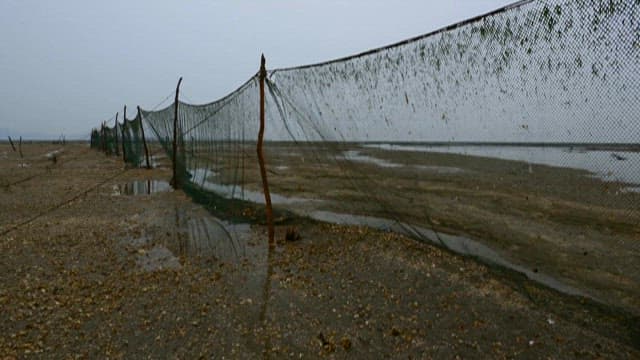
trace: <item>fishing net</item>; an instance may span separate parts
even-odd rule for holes
[[[118,138],[118,131],[116,127],[118,125],[114,125],[114,127],[103,126],[101,130],[101,139],[104,152],[108,155],[119,155]]]
[[[264,220],[263,209],[254,204],[264,204],[264,199],[256,154],[258,131],[259,97],[257,77],[253,77],[234,92],[219,100],[208,104],[196,105],[178,102],[178,120],[176,126],[176,150],[175,163],[177,176],[175,180],[186,190],[197,196],[197,200],[204,202],[222,216],[240,219]],[[152,111],[141,110],[143,122],[148,125],[166,152],[168,157],[173,160],[173,151],[175,104],[171,104],[163,109]],[[275,106],[269,106],[268,117],[275,118],[277,114]]]
[[[523,1],[470,20],[393,45],[325,63],[268,71],[265,85],[266,126],[264,147],[271,195],[279,224],[294,216],[346,224],[362,224],[401,233],[526,274],[530,278],[569,293],[594,298],[636,311],[640,310],[640,210],[640,1],[605,0]],[[259,127],[259,77],[255,75],[230,95],[208,104],[196,105],[179,102],[175,138],[177,179],[194,198],[217,210],[222,216],[260,220],[264,195],[255,148]],[[175,103],[157,111],[140,111],[142,121],[149,126],[169,156],[173,159]]]
[[[93,129],[91,133],[90,147],[101,151],[108,155],[121,156],[124,162],[134,167],[151,167],[148,156],[148,150],[144,135],[144,130],[140,111],[133,120],[128,120],[125,115],[122,125],[116,121],[113,127],[107,127],[104,122],[100,129]]]
[[[121,127],[124,161],[136,167],[148,167],[151,165],[147,163],[146,153],[148,153],[148,148],[145,152],[146,145],[143,133],[142,122],[139,111],[137,115],[132,121],[125,118]]]
[[[93,149],[100,149],[100,145],[101,139],[100,132],[99,130],[94,128],[91,132],[90,139],[90,147]]]

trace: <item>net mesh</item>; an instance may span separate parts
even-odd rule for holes
[[[142,118],[139,111],[137,115],[133,120],[129,120],[125,117],[122,124],[116,122],[113,127],[106,126],[106,122],[102,124],[101,129],[92,129],[90,144],[91,148],[103,151],[108,155],[122,156],[124,162],[134,167],[148,167],[145,145],[144,130],[142,127]]]
[[[125,118],[121,127],[122,139],[124,155],[124,158],[126,162],[134,166],[140,167],[147,166],[146,161],[143,137],[142,120],[139,112],[133,120],[129,120]]]
[[[640,311],[640,210],[640,18],[640,1],[605,0],[521,1],[491,13],[393,45],[325,63],[269,71],[267,76],[265,149],[271,195],[280,223],[294,215],[339,223],[362,224],[399,232],[524,273],[530,278],[570,293],[590,297],[635,311]],[[178,179],[193,196],[225,216],[260,220],[264,197],[255,149],[259,126],[259,79],[257,74],[228,96],[208,104],[198,105],[179,102],[175,156]],[[140,110],[139,118],[149,127],[172,159],[175,103],[157,111]]]

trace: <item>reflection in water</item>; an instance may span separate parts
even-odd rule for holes
[[[121,184],[114,186],[114,195],[149,195],[155,193],[173,191],[169,183],[165,181],[159,180],[139,180],[124,184]]]
[[[246,246],[251,234],[250,224],[235,224],[227,222],[211,216],[195,217],[188,217],[184,209],[176,208],[176,228],[178,229],[176,239],[177,243],[175,247],[181,255],[197,256],[202,257],[211,257],[222,261],[235,262],[246,256]]]
[[[171,251],[162,245],[157,245],[148,250],[138,252],[136,262],[136,266],[143,271],[148,272],[152,272],[167,269],[179,269],[181,266],[177,257],[175,257]]]

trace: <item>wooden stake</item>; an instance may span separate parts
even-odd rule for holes
[[[124,105],[123,118],[122,140],[122,149],[123,161],[126,164],[125,142],[125,138],[124,134],[126,129],[126,124],[127,120],[126,113],[126,105]]]
[[[20,136],[19,140],[19,144],[18,146],[20,157],[23,158],[22,147],[21,148],[22,142],[22,136]]]
[[[176,89],[174,105],[175,104],[174,116],[173,139],[173,155],[172,153],[173,161],[173,175],[172,184],[175,190],[181,187],[180,181],[177,175],[177,145],[178,119],[179,93],[179,89],[182,79],[180,76]]]
[[[266,76],[265,58],[263,54],[261,57],[261,64],[259,74],[260,102],[260,126],[257,147],[257,153],[260,166],[260,171],[263,185],[266,207],[266,212],[269,240],[269,247],[275,246],[275,233],[273,221],[273,214],[271,200],[268,183],[264,157],[263,150],[263,142],[265,126],[265,107],[264,84]]]
[[[137,108],[138,112],[138,116],[140,117],[140,127],[143,144],[144,149],[145,153],[146,163],[146,167],[147,169],[151,169],[149,158],[149,154],[147,145],[144,132],[144,127],[142,122],[142,118],[140,110],[140,109],[139,105]]]
[[[118,141],[118,113],[116,113],[115,124],[114,128],[115,132],[115,154],[118,155],[119,155]]]
[[[17,151],[13,142],[10,136],[8,136],[8,139],[14,152],[16,152]]]
[[[104,153],[107,154],[107,150],[106,133],[106,121],[102,123],[102,128],[101,130],[102,134],[101,138],[102,144],[102,148]]]

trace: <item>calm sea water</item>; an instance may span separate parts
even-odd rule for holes
[[[597,177],[606,181],[617,181],[630,184],[628,189],[632,191],[640,191],[640,153],[628,151],[588,150],[571,147],[553,146],[519,146],[497,145],[453,145],[449,146],[390,144],[369,144],[364,146],[387,150],[450,153],[519,161],[528,163],[585,170]]]

